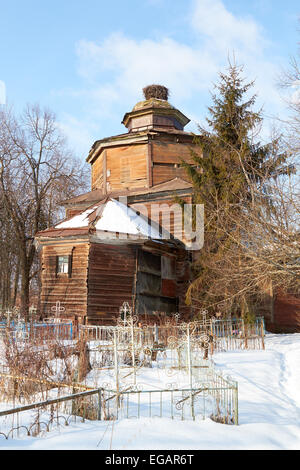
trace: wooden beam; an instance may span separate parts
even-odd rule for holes
[[[152,143],[149,139],[148,145],[147,158],[147,182],[148,188],[152,187],[153,186],[153,182],[152,167],[153,166],[152,162],[153,152],[152,147]]]

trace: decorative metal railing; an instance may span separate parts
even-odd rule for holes
[[[176,388],[170,384],[169,388],[158,390],[143,390],[140,385],[119,390],[100,388],[67,395],[30,404],[14,407],[0,411],[0,436],[7,439],[22,435],[33,436],[50,431],[54,425],[58,426],[62,424],[67,425],[76,420],[111,420],[149,418],[160,417],[183,420],[195,420],[209,418],[220,423],[238,425],[238,388],[237,383],[228,378],[212,373],[208,381],[192,388]]]
[[[218,317],[209,319],[204,311],[202,321],[180,322],[178,315],[164,325],[141,325],[126,304],[122,315],[115,326],[79,326],[79,340],[88,347],[88,360],[94,371],[100,370],[95,389],[76,393],[82,385],[56,383],[34,377],[15,376],[8,368],[0,370],[0,391],[4,397],[9,390],[8,399],[12,399],[12,409],[0,411],[0,433],[6,438],[24,429],[30,435],[37,433],[63,421],[67,424],[78,417],[83,419],[114,420],[147,417],[167,417],[173,419],[203,419],[208,418],[224,424],[238,424],[238,383],[215,370],[211,357],[215,352],[238,349],[264,349],[264,324],[262,318],[257,318],[253,324],[246,323],[242,320],[222,320]],[[48,341],[51,335],[57,339],[65,339],[62,327],[70,325],[62,323],[61,320],[50,324],[39,325],[37,329],[23,329],[19,320],[15,329],[5,328],[5,336],[10,335],[22,349],[26,341],[35,340],[45,330],[49,352],[54,344]],[[158,380],[158,389],[153,389],[152,374],[149,375],[149,383],[141,385],[141,373],[151,369]],[[66,339],[72,339],[72,330],[66,329]],[[40,343],[33,341],[31,347],[40,349]],[[28,380],[39,386],[26,386]],[[17,401],[26,395],[27,403]],[[14,344],[7,342],[8,346],[15,348]],[[53,363],[55,353],[49,357]],[[27,401],[36,401],[30,405]],[[71,347],[70,354],[75,354]],[[60,397],[63,389],[64,396]]]
[[[264,318],[258,317],[253,324],[246,323],[241,319],[209,321],[205,323],[201,322],[180,323],[180,324],[161,326],[153,325],[135,326],[109,326],[79,325],[79,336],[84,338],[88,341],[96,341],[101,343],[104,347],[113,343],[114,332],[116,332],[118,344],[129,344],[134,339],[135,344],[139,347],[151,347],[154,343],[158,349],[167,346],[172,348],[172,341],[175,346],[186,333],[188,327],[192,336],[202,340],[210,354],[221,351],[243,349],[264,349],[264,339],[265,335]]]
[[[73,326],[72,322],[48,323],[36,323],[27,322],[29,323],[12,321],[8,323],[6,322],[0,322],[0,336],[8,336],[15,341],[19,341],[31,339],[36,340],[43,342],[55,339],[60,339],[71,340],[73,337]]]

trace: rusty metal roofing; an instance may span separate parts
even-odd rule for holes
[[[158,192],[163,192],[188,189],[192,189],[192,184],[184,179],[177,177],[173,179],[148,188],[144,188],[136,189],[131,191],[127,190],[117,191],[113,191],[109,193],[104,193],[102,189],[93,190],[73,198],[61,202],[61,205],[70,205],[84,203],[96,203],[104,200],[109,197],[116,198],[123,196],[132,196],[146,194],[150,194]]]

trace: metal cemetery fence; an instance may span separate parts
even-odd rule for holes
[[[265,330],[263,317],[257,317],[253,324],[245,323],[243,319],[220,320],[208,321],[205,324],[200,321],[191,322],[194,337],[208,337],[209,349],[210,353],[229,350],[244,349],[264,349],[264,340]],[[135,342],[140,347],[148,347],[154,344],[164,346],[170,346],[171,343],[170,338],[176,341],[180,339],[184,330],[184,323],[180,324],[159,326],[157,325],[145,325],[142,327],[135,325],[133,331],[131,326],[123,327],[109,326],[79,325],[79,335],[85,337],[87,341],[98,341],[105,345],[112,344],[113,332],[117,331],[117,339],[118,343],[127,343],[131,341],[131,336],[133,333]]]
[[[263,317],[257,317],[253,323],[247,323],[242,319],[218,320],[211,322],[210,330],[214,341],[213,347],[215,352],[220,351],[244,349],[264,349],[265,326]]]
[[[198,382],[191,388],[177,388],[174,384],[169,384],[169,388],[157,390],[144,390],[138,383],[137,386],[125,388],[119,392],[112,390],[103,390],[105,408],[103,412],[105,419],[135,418],[148,417],[152,418],[156,417],[160,418],[164,417],[183,420],[192,419],[192,420],[209,418],[220,423],[227,424],[238,424],[238,387],[237,383],[229,378],[225,378],[210,369],[211,377],[207,376],[205,381]]]
[[[139,386],[131,387],[119,391],[102,388],[95,389],[21,406],[14,407],[0,412],[0,436],[5,438],[26,436],[35,436],[51,430],[53,426],[66,425],[73,421],[98,420],[114,420],[134,418],[160,418],[164,417],[173,419],[186,420],[190,419],[195,420],[209,418],[217,422],[225,424],[238,424],[238,392],[237,383],[212,372],[208,381],[192,388],[171,388],[159,390],[143,390]]]
[[[72,322],[43,323],[34,322],[36,323],[30,323],[10,321],[9,324],[5,322],[0,322],[0,335],[3,336],[8,335],[14,340],[25,340],[29,339],[38,340],[42,342],[55,339],[67,340],[71,340],[73,337],[73,326]]]
[[[96,414],[101,410],[100,397],[100,390],[96,389],[73,394],[53,399],[49,399],[31,404],[15,407],[6,410],[0,411],[0,437],[9,438],[27,436],[35,436],[40,435],[45,432],[49,432],[54,426],[67,425],[72,421],[80,420],[84,422],[87,419],[100,419],[100,416]]]
[[[10,400],[11,409],[0,411],[0,436],[8,438],[18,434],[36,435],[49,430],[55,425],[68,424],[74,420],[113,420],[137,418],[167,418],[183,420],[211,419],[222,424],[238,424],[238,383],[215,370],[213,361],[207,357],[215,352],[239,349],[264,349],[264,323],[262,318],[257,318],[252,324],[239,320],[221,320],[217,318],[209,319],[204,311],[202,321],[179,322],[177,317],[163,325],[141,325],[125,304],[125,317],[121,316],[115,326],[93,326],[79,325],[79,338],[86,347],[88,366],[97,372],[97,388],[76,393],[85,386],[80,383],[56,383],[34,377],[18,376],[6,368],[0,371],[0,394],[6,403]],[[54,348],[52,342],[45,343],[50,339],[73,339],[72,323],[62,322],[25,324],[20,322],[0,325],[0,331],[24,345],[24,340],[38,339],[43,341],[42,350]],[[152,389],[153,377],[161,383],[160,388]],[[41,343],[32,341],[33,348]],[[140,384],[143,379],[149,384]],[[15,349],[15,344],[7,344]],[[57,356],[59,365],[61,356]]]

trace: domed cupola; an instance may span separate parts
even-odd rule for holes
[[[160,128],[183,130],[185,125],[187,125],[190,121],[186,116],[168,102],[169,90],[165,87],[161,85],[149,85],[143,89],[145,100],[137,103],[134,107],[131,112],[126,113],[122,122],[128,130],[128,132],[137,132],[149,129]]]

